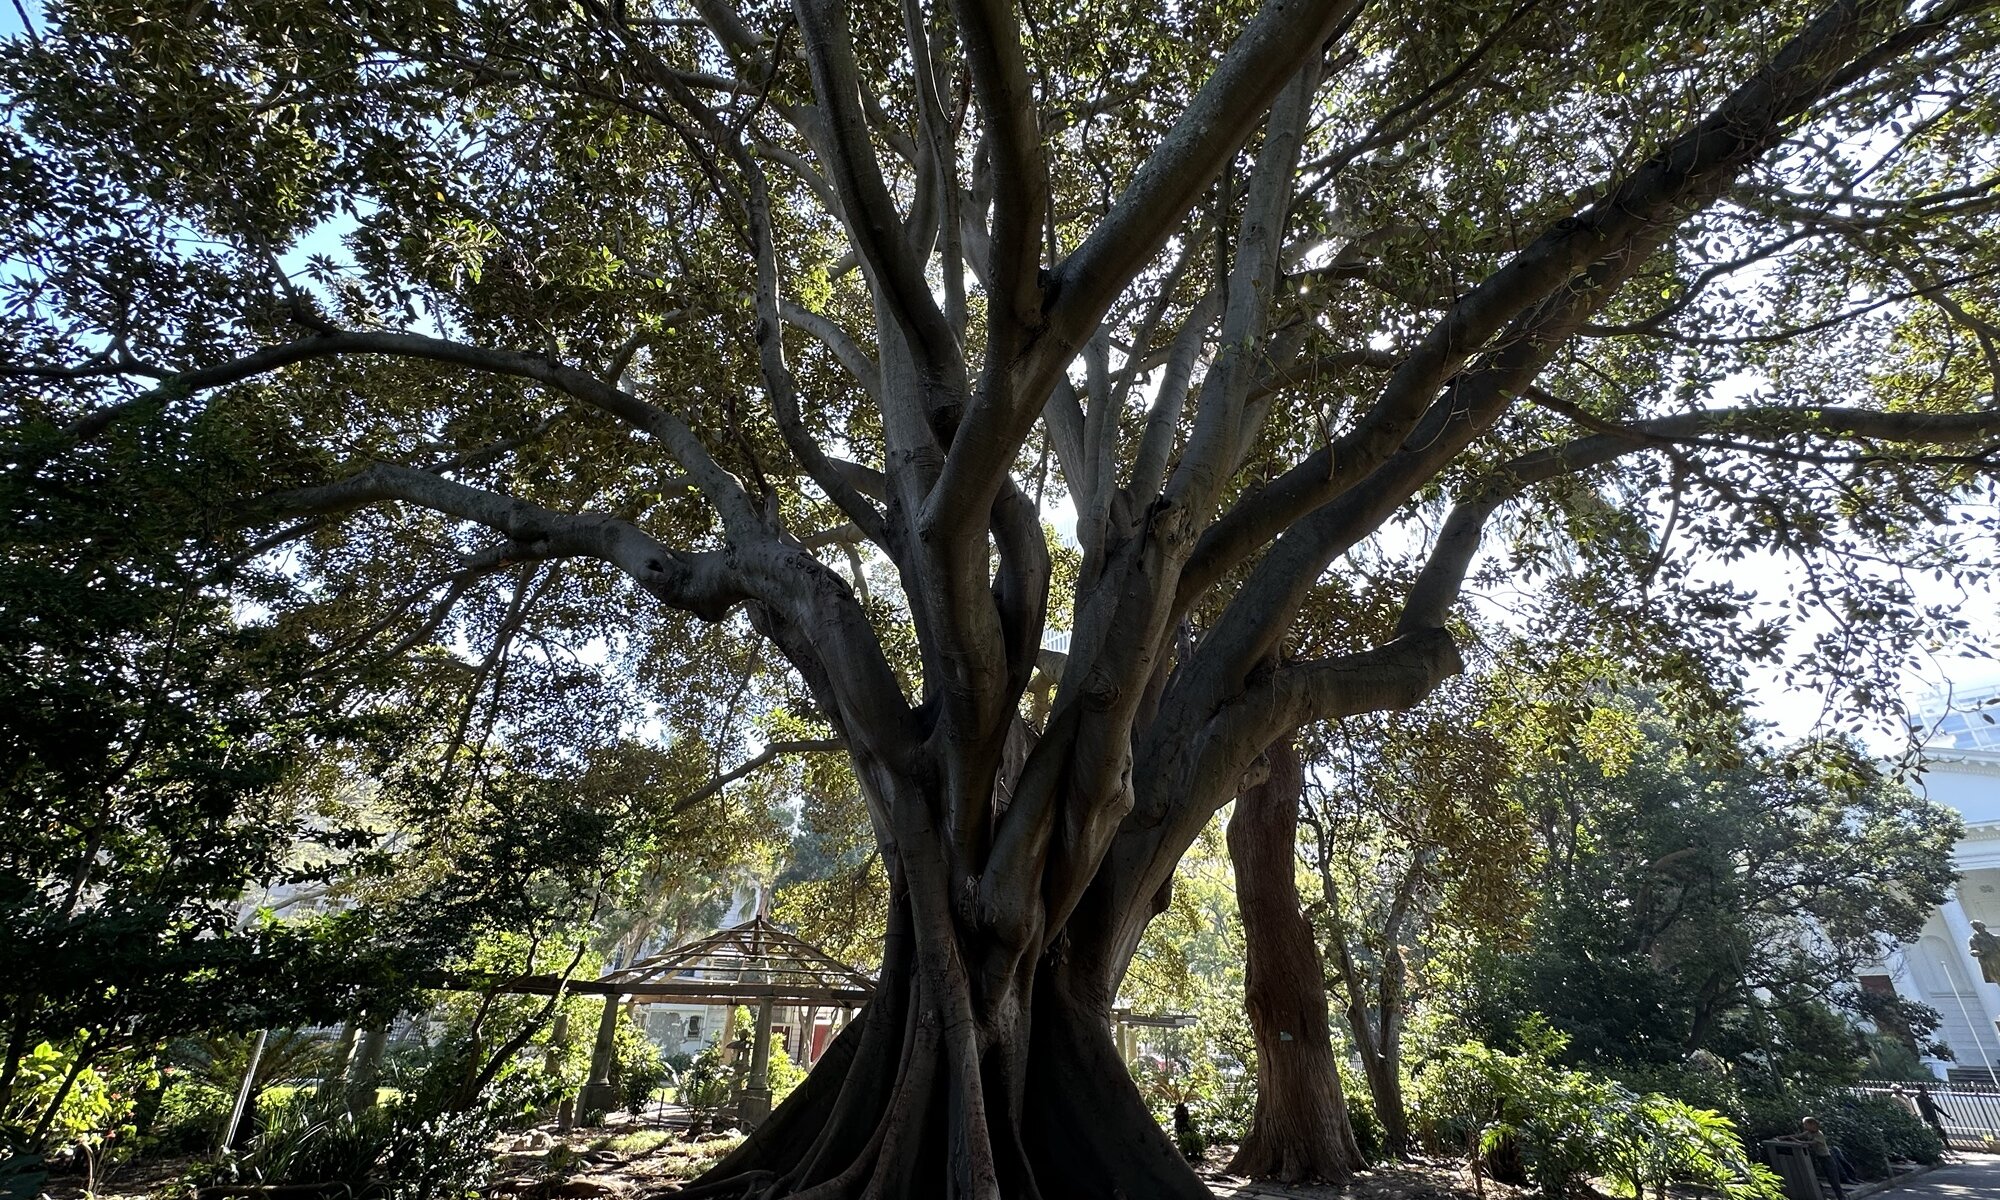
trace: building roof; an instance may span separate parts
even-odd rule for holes
[[[502,981],[504,990],[548,994],[560,987],[565,991],[635,998],[725,1004],[768,999],[779,1004],[861,1007],[873,992],[875,981],[793,934],[759,917],[709,936],[610,971],[595,981],[565,981],[554,975],[520,976]]]
[[[686,984],[712,988],[718,984],[755,990],[760,997],[770,988],[798,993],[852,993],[862,1000],[872,993],[875,981],[760,916],[702,939],[608,972],[598,981],[607,991],[616,990],[629,995],[649,994],[640,989]]]
[[[1964,750],[1987,749],[2000,750],[2000,675],[1951,682],[1928,690],[1912,699],[1911,727],[1928,749],[1947,748]]]

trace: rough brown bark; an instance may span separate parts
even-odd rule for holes
[[[1291,734],[1269,749],[1267,778],[1240,794],[1226,832],[1246,939],[1246,1007],[1257,1049],[1257,1097],[1252,1126],[1228,1168],[1233,1173],[1294,1183],[1343,1180],[1366,1165],[1354,1140],[1333,1053],[1321,961],[1310,924],[1303,915],[1295,879],[1297,827],[1303,768]]]

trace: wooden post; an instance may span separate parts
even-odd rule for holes
[[[739,1105],[739,1116],[747,1128],[755,1128],[771,1111],[771,1096],[769,1085],[770,1042],[773,1017],[773,1000],[767,996],[759,1000],[751,1050],[749,1074]]]
[[[620,996],[614,994],[606,996],[594,1046],[589,1078],[578,1105],[580,1119],[589,1121],[589,1114],[609,1112],[614,1106],[615,1097],[610,1077],[614,1063],[617,1024],[620,1014]]]
[[[812,1064],[812,1054],[815,1031],[819,1010],[818,1005],[810,1005],[799,1009],[800,1016],[797,1025],[798,1030],[794,1046],[788,1048],[795,1063],[804,1068],[810,1068]]]

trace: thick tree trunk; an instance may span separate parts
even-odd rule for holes
[[[1310,924],[1303,915],[1295,879],[1297,826],[1303,770],[1291,735],[1268,751],[1269,776],[1240,795],[1226,832],[1246,939],[1246,1007],[1257,1049],[1257,1097],[1252,1126],[1229,1167],[1232,1173],[1296,1183],[1343,1180],[1365,1165],[1353,1136],[1333,1054],[1322,966]]]
[[[738,1149],[677,1196],[856,1198],[899,1200],[986,1198],[1013,1200],[1209,1200],[1211,1194],[1175,1150],[1144,1104],[1114,1046],[1099,963],[1073,961],[1054,951],[984,996],[977,1015],[976,1062],[961,1062],[948,1014],[952,1003],[936,1001],[906,895],[898,894],[876,997],[831,1043],[809,1077]],[[1028,997],[1009,1018],[1005,993]],[[955,966],[973,960],[962,948],[950,958]],[[978,944],[958,930],[962,944]]]

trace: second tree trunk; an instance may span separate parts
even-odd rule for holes
[[[1240,794],[1226,832],[1246,942],[1246,1008],[1257,1051],[1257,1096],[1252,1125],[1228,1169],[1234,1174],[1292,1182],[1341,1181],[1365,1165],[1354,1139],[1333,1054],[1322,965],[1312,928],[1302,912],[1296,881],[1296,836],[1303,779],[1301,762],[1293,739],[1288,736],[1270,748],[1268,777]]]

